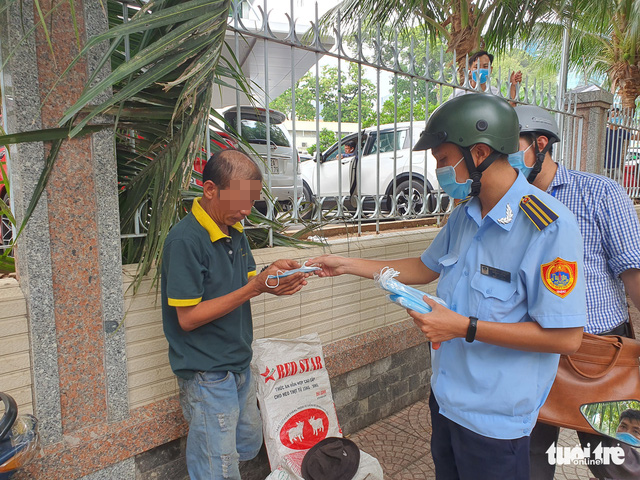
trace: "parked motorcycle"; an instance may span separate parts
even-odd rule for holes
[[[0,399],[4,404],[4,413],[0,421],[0,480],[8,480],[22,467],[31,462],[37,456],[40,446],[38,430],[38,421],[33,415],[27,414],[18,415],[18,409],[15,400],[8,394],[0,392]]]

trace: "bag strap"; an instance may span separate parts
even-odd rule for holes
[[[586,373],[580,370],[575,364],[571,358],[571,356],[566,356],[569,363],[574,370],[581,375],[587,378],[595,379],[603,377],[609,373],[615,366],[622,352],[622,343],[619,341],[611,344],[617,349],[617,351],[608,367],[601,373],[592,375]]]
[[[635,330],[633,324],[629,304],[628,307],[628,330],[629,338],[636,339]]]

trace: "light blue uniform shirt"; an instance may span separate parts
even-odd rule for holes
[[[421,258],[427,267],[440,274],[437,293],[456,312],[485,321],[508,323],[535,321],[545,328],[583,327],[586,322],[586,304],[583,265],[583,242],[573,214],[557,200],[532,186],[520,172],[515,182],[493,209],[482,219],[478,198],[473,198],[453,211],[447,223]],[[559,354],[528,352],[478,342],[468,343],[463,337],[443,342],[439,349],[432,352],[432,371],[431,386],[444,416],[464,427],[484,436],[500,439],[514,439],[529,435],[536,421],[538,412],[548,394],[556,374]],[[542,276],[543,266],[558,259],[568,262],[576,262],[577,275],[572,275],[573,287],[564,298],[545,286]],[[524,195],[534,195],[559,217],[540,231],[519,206]],[[486,275],[487,267],[494,272],[500,272],[501,279]],[[507,271],[511,281],[504,278]]]
[[[558,170],[547,191],[569,208],[575,215],[584,240],[584,264],[587,289],[587,303],[588,321],[585,332],[597,334],[606,332],[629,320],[625,289],[619,275],[625,271],[633,268],[640,269],[640,223],[631,201],[621,186],[613,180],[599,175],[565,169],[563,165],[558,165]]]

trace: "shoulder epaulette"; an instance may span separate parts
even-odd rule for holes
[[[456,204],[456,208],[461,205],[469,201],[472,197],[470,194],[469,196],[468,196],[461,200]]]
[[[542,230],[553,222],[558,218],[558,215],[554,212],[538,198],[534,195],[527,195],[522,198],[519,205],[522,210],[533,223],[538,230]]]

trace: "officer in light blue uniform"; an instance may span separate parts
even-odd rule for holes
[[[449,196],[462,200],[428,249],[418,258],[376,260],[325,255],[307,261],[322,268],[317,274],[323,277],[351,274],[371,278],[386,266],[400,272],[396,280],[406,284],[427,284],[439,278],[437,293],[450,308],[424,297],[432,312],[424,314],[407,311],[432,345],[431,448],[438,480],[529,480],[529,435],[553,382],[561,353],[570,354],[579,348],[586,319],[586,306],[582,239],[574,216],[561,203],[533,186],[509,164],[508,155],[518,151],[519,129],[516,111],[503,99],[490,95],[465,95],[449,100],[433,112],[414,150],[431,149],[439,167],[436,172],[440,185]]]
[[[441,187],[455,198],[469,197],[454,210],[445,226],[421,258],[426,267],[440,274],[437,293],[450,307],[450,311],[432,302],[433,313],[412,315],[418,324],[425,323],[423,330],[432,341],[442,341],[441,348],[432,351],[431,405],[433,426],[432,449],[438,479],[529,479],[528,452],[529,436],[555,377],[560,353],[569,353],[578,348],[586,316],[582,239],[573,215],[560,202],[529,184],[524,176],[510,168],[506,155],[518,150],[518,120],[514,111],[504,100],[489,96],[464,96],[449,101],[433,113],[414,150],[432,149],[440,167],[437,172]],[[466,332],[448,340],[433,317],[458,322],[460,316],[469,318]],[[456,168],[463,161],[467,169]]]

